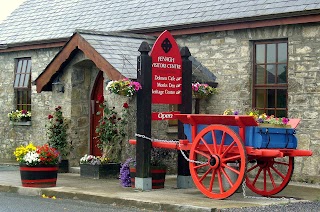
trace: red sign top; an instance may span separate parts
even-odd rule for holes
[[[182,62],[179,48],[174,38],[168,31],[164,31],[158,38],[153,46],[151,51],[152,63],[152,103],[157,104],[181,104],[182,80]]]

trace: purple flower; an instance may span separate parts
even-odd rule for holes
[[[121,165],[119,178],[121,186],[126,187],[130,187],[131,185],[130,168],[130,163],[134,162],[135,161],[131,158],[128,159],[122,164]]]

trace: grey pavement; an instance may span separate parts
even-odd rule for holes
[[[124,188],[120,186],[118,179],[90,179],[80,177],[79,173],[59,173],[58,176],[57,186],[52,188],[26,188],[21,186],[20,175],[18,166],[12,166],[0,165],[0,192],[16,192],[23,195],[41,196],[43,193],[47,196],[55,196],[56,198],[84,200],[94,202],[125,206],[135,207],[148,210],[167,211],[218,211],[218,209],[251,207],[271,205],[282,205],[287,203],[316,201],[320,201],[320,186],[310,184],[290,182],[286,188],[274,198],[267,198],[261,197],[246,189],[246,195],[250,198],[244,198],[242,193],[236,193],[232,196],[224,200],[216,200],[205,197],[197,188],[181,189],[176,189],[176,176],[172,175],[167,175],[164,189],[157,189],[149,191],[143,191],[131,188]]]

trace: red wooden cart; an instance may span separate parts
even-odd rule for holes
[[[235,193],[245,179],[247,187],[254,192],[263,196],[270,196],[278,193],[284,189],[290,181],[294,167],[294,157],[299,156],[312,156],[311,150],[297,150],[297,140],[295,136],[295,129],[299,122],[299,119],[291,119],[291,129],[277,128],[260,128],[252,116],[230,115],[231,116],[219,115],[197,114],[176,114],[176,118],[183,122],[185,127],[186,140],[180,140],[176,143],[153,141],[152,146],[158,148],[162,148],[182,150],[190,150],[189,161],[189,167],[192,178],[197,188],[205,195],[210,198],[219,199],[223,199],[228,197]],[[136,142],[131,139],[130,143],[134,144]]]

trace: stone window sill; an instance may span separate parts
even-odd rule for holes
[[[11,121],[10,123],[15,126],[31,126],[32,125],[31,121],[19,122],[13,122]]]

